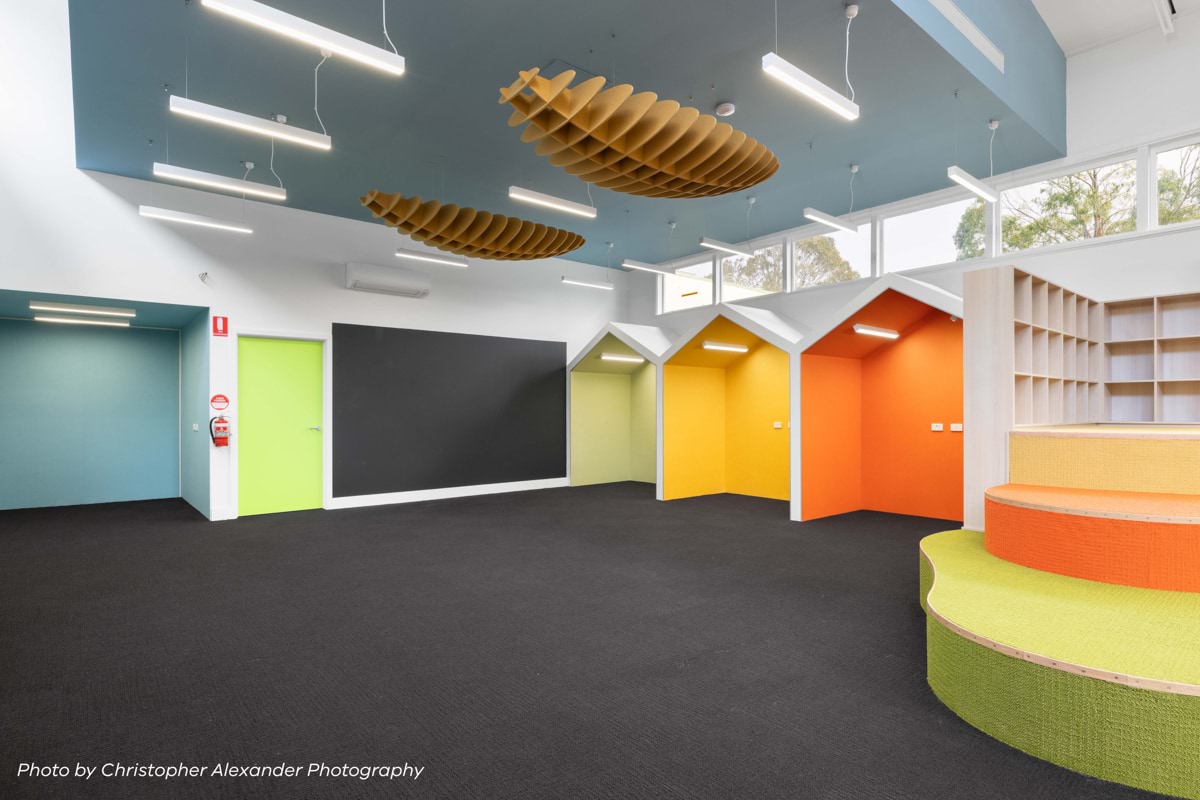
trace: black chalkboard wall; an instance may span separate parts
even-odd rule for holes
[[[333,496],[340,497],[563,477],[566,473],[566,343],[342,324],[333,324]]]

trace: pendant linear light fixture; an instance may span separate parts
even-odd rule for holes
[[[613,284],[588,281],[570,278],[564,276],[560,279],[562,283],[582,287],[612,291],[614,288]]]
[[[194,214],[160,207],[141,205],[139,209],[139,214],[144,217],[165,221],[211,228],[247,234],[253,233],[253,229],[242,223],[223,219]]]
[[[402,76],[405,71],[405,58],[396,52],[383,49],[264,4],[253,0],[202,0],[203,6],[291,39],[322,49],[394,76]],[[386,0],[384,0],[384,35],[391,43],[386,28]]]
[[[156,177],[237,194],[241,194],[273,200],[286,201],[287,195],[285,188],[263,184],[154,161],[152,174]]]
[[[843,231],[851,233],[857,233],[857,228],[837,218],[813,208],[805,208],[803,212],[803,216],[811,221],[816,222]]]
[[[844,222],[838,218],[811,207],[806,207],[803,211],[803,216],[811,221],[819,223],[835,229],[850,233],[858,233],[858,228],[849,222]],[[859,164],[851,163],[849,166],[850,174],[849,186],[850,206],[846,216],[853,214],[854,206],[854,180],[859,170]]]
[[[53,316],[35,315],[34,321],[51,323],[85,325],[128,328],[131,324],[126,320],[109,320]]]
[[[266,119],[172,94],[169,100],[169,110],[175,113],[253,134],[327,151],[332,147],[332,139],[327,135],[289,125],[282,122]]]
[[[831,111],[846,120],[853,121],[859,118],[860,112],[859,106],[854,102],[854,92],[849,80],[849,25],[859,12],[859,5],[847,3],[844,7],[847,20],[845,69],[847,86],[850,94],[848,98],[842,95],[790,62],[778,55],[778,21],[776,16],[776,50],[762,56],[762,67],[763,71],[819,105]]]
[[[599,360],[626,363],[644,363],[645,359],[639,356],[626,355],[622,354],[602,353]]]
[[[717,351],[741,353],[746,353],[750,348],[746,345],[733,344],[705,341],[702,345],[703,349]]]
[[[628,269],[637,270],[659,274],[673,274],[668,270],[659,268],[649,264],[631,259],[625,259],[621,262],[621,266]]]
[[[453,267],[464,268],[470,267],[466,258],[457,258],[452,256],[425,252],[403,248],[398,248],[395,253],[396,257],[408,260],[424,262]]]
[[[570,201],[546,194],[516,186],[509,186],[508,198],[527,203],[545,207],[594,220],[597,216],[597,210],[593,207]]]
[[[75,314],[112,317],[131,318],[136,317],[136,311],[132,309],[64,303],[52,301],[31,300],[28,307],[32,311],[40,311],[61,314]]]
[[[858,323],[853,326],[853,331],[857,334],[889,339],[893,340],[897,339],[901,336],[897,331],[890,329]]]
[[[988,184],[976,178],[957,165],[949,166],[947,173],[949,178],[989,203],[996,203],[999,199],[999,193]],[[999,122],[993,118],[988,124],[991,134],[989,141],[989,172],[994,174],[994,164],[992,156],[995,133],[999,126]]]
[[[734,255],[742,256],[753,259],[754,255],[748,248],[744,248],[718,240],[707,237],[702,237],[699,241],[700,246],[710,249],[725,252]]]

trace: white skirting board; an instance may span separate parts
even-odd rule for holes
[[[457,487],[332,498],[326,500],[325,509],[331,510],[413,502],[543,489],[569,487],[568,477],[557,478]]]

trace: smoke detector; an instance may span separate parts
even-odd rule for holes
[[[735,103],[729,102],[721,102],[716,106],[715,111],[716,115],[720,117],[727,117],[733,115],[736,109]]]

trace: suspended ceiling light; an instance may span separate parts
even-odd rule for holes
[[[597,289],[612,291],[614,288],[612,284],[587,281],[574,279],[566,277],[562,277],[561,282],[565,284]]]
[[[948,168],[948,178],[961,185],[989,203],[994,203],[998,201],[999,197],[995,190],[983,182],[974,177],[956,165]]]
[[[238,194],[242,194],[274,200],[285,201],[287,196],[286,189],[278,187],[172,165],[158,162],[153,163],[153,175],[157,177]]]
[[[630,259],[624,259],[621,263],[622,267],[629,269],[637,270],[659,274],[672,274],[669,270],[661,269],[650,264]]]
[[[32,311],[41,311],[59,313],[131,318],[136,317],[136,311],[132,309],[62,303],[51,301],[31,300],[28,307]]]
[[[709,350],[740,353],[746,353],[750,348],[746,345],[732,344],[706,341],[702,345],[703,349]]]
[[[815,102],[845,119],[851,121],[858,119],[860,113],[858,105],[830,88],[810,75],[773,52],[762,56],[762,67],[763,71]]]
[[[588,206],[531,190],[516,186],[510,186],[508,194],[510,198],[524,202],[545,207],[594,220],[597,216],[597,210],[593,207]]]
[[[462,268],[470,267],[466,258],[458,258],[453,256],[430,253],[402,248],[398,248],[395,253],[396,257],[409,260],[431,263],[446,266]]]
[[[242,223],[153,206],[141,205],[139,209],[139,214],[144,217],[173,222],[249,234],[253,232],[251,228]]]
[[[804,217],[812,221],[820,223],[839,230],[851,233],[857,233],[856,227],[833,216],[812,208],[804,208],[803,213]]]
[[[321,150],[331,150],[331,136],[288,125],[284,123],[258,117],[171,94],[169,104],[171,112],[269,138],[285,141]]]
[[[639,356],[635,356],[619,354],[605,353],[600,355],[600,360],[627,363],[642,363],[646,360]]]
[[[749,258],[754,258],[754,253],[744,248],[707,237],[704,237],[699,240],[699,244],[703,247]]]
[[[900,335],[897,331],[880,327],[858,323],[853,326],[853,330],[858,334],[890,339],[898,339]]]
[[[332,52],[336,54],[395,76],[403,75],[405,71],[405,59],[397,53],[374,46],[254,0],[201,0],[204,6],[281,35]]]
[[[128,328],[131,324],[126,320],[107,320],[79,318],[50,316],[36,315],[34,321],[63,324],[87,325]]]

